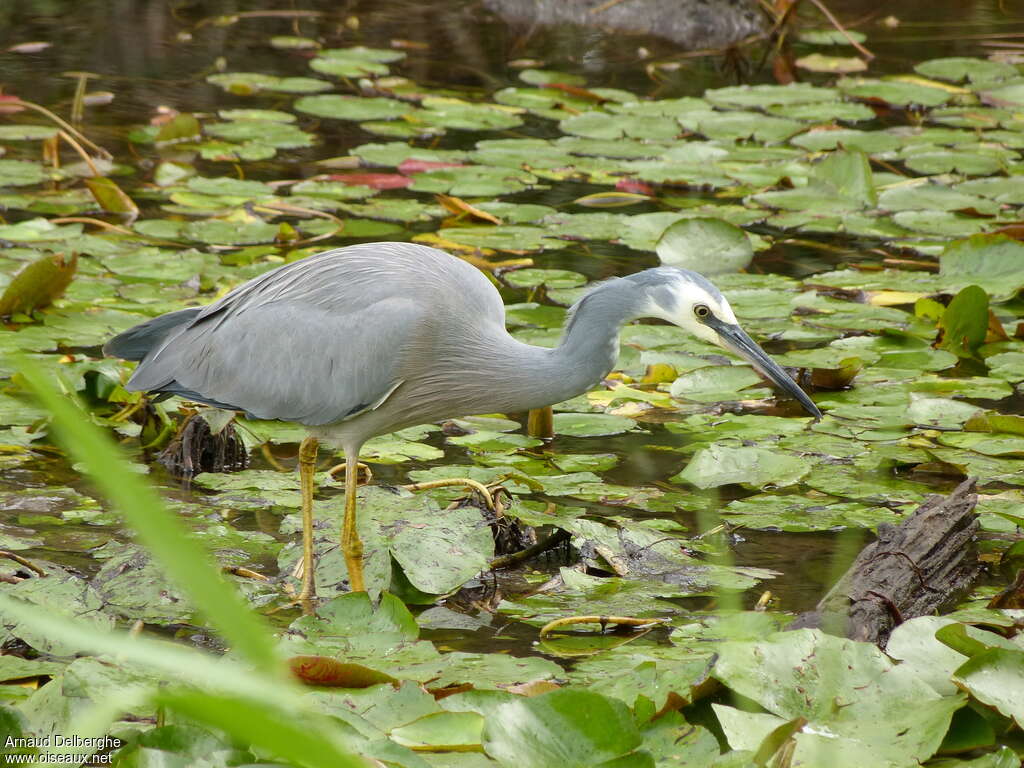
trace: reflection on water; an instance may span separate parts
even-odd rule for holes
[[[220,0],[162,3],[128,0],[81,2],[74,0],[6,0],[0,4],[0,51],[14,44],[38,40],[52,42],[52,47],[32,54],[0,53],[0,81],[9,93],[26,93],[39,103],[57,105],[70,99],[74,82],[59,75],[67,71],[89,71],[101,76],[92,86],[116,92],[114,105],[93,111],[89,119],[112,124],[140,118],[140,112],[164,104],[195,111],[224,107],[225,93],[201,80],[223,58],[228,69],[306,74],[305,57],[297,52],[292,73],[283,71],[281,54],[267,44],[271,35],[300,35],[319,39],[327,46],[362,44],[387,48],[397,41],[409,54],[402,72],[419,83],[495,89],[516,81],[510,61],[533,58],[549,67],[582,74],[596,84],[666,97],[690,95],[735,81],[737,70],[723,68],[721,57],[681,58],[679,46],[660,37],[565,25],[547,26],[504,21],[480,0],[305,0],[290,5],[310,15],[289,17],[279,3]],[[873,72],[905,71],[924,58],[954,55],[983,55],[990,50],[986,36],[1024,32],[1024,21],[998,0],[938,0],[928,3],[879,4],[873,0],[832,0],[829,5],[837,16],[869,34]],[[749,82],[772,82],[770,67],[756,67],[762,53],[753,49],[750,65],[740,70]],[[656,80],[644,70],[647,62],[679,58],[681,69],[660,72]],[[826,22],[808,11],[808,25],[826,26]],[[226,25],[215,20],[241,13],[239,20]],[[879,23],[891,15],[897,21],[893,27]]]

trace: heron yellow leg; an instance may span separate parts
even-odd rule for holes
[[[349,576],[349,582],[350,590],[354,592],[366,592],[363,570],[363,544],[359,537],[356,526],[356,496],[358,477],[358,457],[346,451],[345,478],[345,507],[341,538],[341,545]]]
[[[300,445],[299,458],[302,522],[303,526],[302,581],[301,591],[297,600],[307,614],[312,612],[312,603],[315,596],[315,579],[313,537],[313,510],[314,478],[318,448],[318,440],[307,436]]]
[[[549,440],[555,437],[553,422],[553,414],[551,406],[547,406],[542,408],[530,410],[528,414],[527,432],[530,437],[545,439]]]

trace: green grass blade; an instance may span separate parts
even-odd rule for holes
[[[314,711],[298,686],[288,681],[256,673],[243,664],[180,644],[104,630],[72,618],[39,611],[38,607],[0,593],[0,613],[48,634],[59,634],[73,638],[77,644],[97,654],[106,654],[122,664],[137,667],[153,675],[155,683],[159,678],[172,679],[191,688],[160,688],[157,696],[167,704],[203,724],[228,731],[242,742],[258,745],[311,768],[341,767],[366,768],[367,764],[352,753],[342,726]],[[96,712],[80,714],[74,722],[77,735],[96,736],[96,726],[111,719],[111,702],[99,701]],[[127,697],[121,704],[130,706],[133,700]]]
[[[144,544],[205,618],[241,656],[262,671],[284,677],[285,671],[269,628],[248,606],[222,576],[212,557],[190,538],[183,524],[164,505],[158,495],[142,477],[131,471],[110,438],[89,422],[74,401],[58,393],[41,370],[30,360],[21,358],[20,367],[25,380],[38,399],[51,412],[53,429],[67,452],[85,467],[92,482],[123,516]]]
[[[352,755],[339,732],[338,724],[329,722],[326,717],[312,713],[280,712],[278,708],[267,708],[249,699],[227,696],[217,696],[181,689],[163,691],[156,699],[170,708],[199,722],[219,728],[244,743],[260,747],[297,765],[313,768],[368,768],[371,764],[362,758]]]
[[[222,658],[183,644],[106,630],[69,616],[43,611],[37,606],[0,593],[0,611],[5,619],[14,619],[48,635],[68,637],[81,647],[93,653],[111,655],[116,662],[137,665],[150,672],[184,683],[253,697],[298,695],[299,687],[288,680],[256,673],[248,666],[230,658]]]

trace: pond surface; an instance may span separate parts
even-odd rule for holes
[[[125,393],[111,394],[122,370],[116,362],[95,363],[103,338],[144,316],[199,302],[281,261],[331,245],[439,233],[443,246],[495,248],[484,261],[529,258],[534,267],[571,273],[496,272],[518,336],[535,343],[554,344],[564,312],[584,283],[657,265],[653,224],[618,238],[621,211],[650,218],[669,211],[715,211],[759,238],[748,273],[719,279],[747,328],[786,364],[835,371],[843,355],[803,353],[842,338],[873,340],[847,347],[867,368],[851,390],[892,384],[900,396],[874,401],[823,388],[818,403],[844,413],[810,434],[802,456],[800,411],[743,374],[718,388],[695,380],[667,392],[675,376],[690,376],[708,364],[735,375],[727,360],[646,322],[627,329],[621,366],[635,389],[609,399],[610,384],[555,410],[596,417],[566,430],[550,447],[514,442],[508,422],[485,424],[496,434],[487,445],[435,431],[402,435],[370,455],[379,484],[495,467],[556,477],[564,455],[586,488],[553,486],[534,494],[534,504],[566,504],[564,515],[617,516],[642,531],[712,529],[722,510],[736,513],[737,529],[698,545],[712,560],[776,572],[756,571],[742,598],[749,607],[769,587],[780,610],[808,610],[874,524],[908,513],[928,491],[950,491],[966,473],[987,478],[994,511],[1020,511],[1019,436],[960,461],[954,453],[977,445],[962,425],[980,413],[1021,414],[1019,304],[1009,292],[988,289],[1005,333],[961,355],[932,347],[937,325],[920,303],[929,292],[956,293],[962,282],[933,279],[935,259],[953,239],[1014,224],[1024,198],[1002,187],[989,195],[973,180],[1020,174],[1021,119],[996,114],[989,149],[962,148],[979,167],[905,166],[900,126],[935,128],[920,140],[941,154],[962,151],[942,129],[975,127],[970,114],[953,115],[935,82],[960,82],[939,72],[906,83],[938,101],[868,92],[830,93],[827,103],[875,109],[867,118],[837,116],[831,127],[867,132],[847,137],[846,147],[873,155],[874,185],[886,195],[899,174],[929,176],[944,189],[963,182],[979,203],[890,206],[903,220],[838,225],[807,201],[817,227],[800,218],[801,204],[781,206],[786,220],[752,214],[737,204],[743,196],[805,185],[811,153],[837,145],[785,143],[786,133],[741,142],[728,126],[700,122],[706,101],[680,106],[679,120],[689,137],[705,136],[750,152],[728,180],[711,172],[686,184],[643,171],[625,192],[647,195],[628,209],[572,202],[613,188],[642,141],[669,143],[651,127],[669,112],[618,110],[631,121],[618,149],[609,123],[579,124],[580,113],[628,103],[628,95],[665,104],[735,85],[776,82],[760,46],[736,55],[691,56],[664,39],[582,28],[521,28],[472,1],[308,2],[296,13],[253,3],[36,2],[13,0],[0,7],[2,90],[67,115],[77,82],[66,73],[91,71],[95,104],[86,106],[82,129],[125,166],[110,172],[142,211],[136,230],[154,239],[146,259],[67,233],[84,255],[74,284],[56,306],[64,333],[2,347],[67,358],[86,399],[140,459],[138,426],[115,416]],[[41,416],[8,397],[0,416],[9,443],[26,449],[5,454],[0,486],[3,535],[28,542],[22,552],[94,576],[121,532],[58,450],[40,446],[24,431]],[[871,77],[910,73],[924,59],[986,55],[1024,45],[1024,22],[998,3],[945,1],[880,11],[876,2],[835,2],[831,10],[867,35]],[[276,576],[281,544],[296,538],[279,517],[297,504],[294,477],[268,482],[273,466],[258,449],[262,434],[282,463],[293,466],[298,431],[255,425],[246,437],[257,479],[231,488],[209,479],[188,490],[154,470],[168,497],[205,527],[226,519],[244,535],[209,534],[230,559]],[[342,233],[293,254],[239,220],[235,238],[211,228],[226,212],[278,187],[246,191],[231,180],[276,183],[353,170],[352,162],[322,163],[355,152],[370,173],[351,195],[312,187],[303,205],[320,193],[353,203],[322,208],[350,221]],[[817,483],[783,465],[738,484],[719,482],[700,492],[674,476],[716,439],[716,413],[745,413],[775,422],[737,422],[734,449],[777,443],[802,462],[812,453],[826,479]],[[306,132],[261,146],[259,133],[218,128],[224,146],[152,145],[159,129],[177,113],[196,114],[205,126],[226,110],[275,110],[250,116]],[[497,179],[489,170],[535,164],[531,147],[481,147],[481,141],[580,137],[578,175],[542,163],[544,178]],[[244,72],[319,79],[328,93],[359,94],[371,105],[363,118],[337,119],[337,104],[286,86],[262,88],[231,74]],[[439,231],[434,192],[468,200],[510,224],[504,238],[459,223]],[[402,161],[461,164],[471,157],[489,173],[390,191]],[[6,223],[96,213],[72,193],[54,207],[6,196]],[[309,67],[318,49],[272,37],[302,38],[328,49],[371,48],[366,71]],[[491,104],[455,116],[441,104],[411,117],[412,134],[391,113],[424,97]],[[6,282],[41,240],[0,232],[10,256],[0,255]],[[924,404],[912,423],[898,417],[911,386],[908,369],[928,380],[912,399]],[[792,55],[855,55],[851,48],[795,42]],[[7,141],[7,159],[38,160],[38,145]],[[836,503],[843,508],[827,524],[800,520]],[[33,334],[32,318],[15,316],[4,333]],[[862,277],[883,266],[906,270],[872,284]],[[866,442],[856,426],[858,408],[873,409]],[[162,239],[197,248],[182,257],[158,248]],[[829,87],[834,76],[797,69],[806,82]],[[892,147],[856,141],[868,134],[900,137]],[[1011,58],[998,86],[1020,89]],[[817,326],[793,320],[817,314],[846,319]],[[724,93],[714,106],[762,106]],[[110,310],[92,328],[84,312],[89,305]],[[408,201],[409,209],[374,210],[376,200]],[[643,380],[658,365],[673,366],[671,378]],[[566,103],[540,97],[560,92],[527,86],[560,85]],[[337,489],[325,488],[322,497],[337,514]],[[838,555],[837,530],[856,531]],[[802,29],[828,27],[806,11]],[[1013,530],[1006,518],[988,515],[991,527]],[[717,154],[676,159],[707,166]],[[675,596],[692,609],[712,599]],[[194,173],[214,181],[204,186],[183,183]],[[22,112],[10,124],[46,123]],[[272,494],[273,515],[261,507],[261,494]],[[757,175],[759,164],[793,166]],[[52,43],[41,50],[15,47],[33,41]],[[416,151],[374,148],[389,141]],[[642,394],[662,396],[651,411]]]
[[[617,29],[502,19],[497,0],[302,2],[5,0],[0,14],[0,731],[33,736],[110,733],[125,742],[114,763],[134,766],[349,765],[352,753],[403,768],[628,768],[790,765],[1012,768],[1020,764],[1024,663],[1021,530],[1024,520],[1024,15],[1002,0],[827,4],[851,32],[839,33],[806,1],[774,38],[710,53]],[[478,266],[503,294],[510,333],[527,344],[557,345],[568,309],[594,282],[666,263],[712,275],[750,335],[795,376],[825,415],[817,422],[740,361],[662,321],[642,319],[623,327],[617,369],[590,391],[554,406],[552,442],[527,436],[527,414],[491,414],[403,430],[368,442],[362,455],[375,477],[357,493],[370,594],[350,594],[338,539],[344,500],[333,451],[321,449],[314,533],[319,615],[302,617],[294,602],[300,534],[297,425],[244,419],[175,398],[155,404],[123,388],[133,365],[101,354],[111,336],[162,313],[207,304],[264,271],[332,247],[386,239],[436,245]],[[779,631],[815,604],[882,524],[899,525],[933,492],[945,493],[976,477],[982,580],[931,615],[900,623],[883,650],[813,630]],[[226,440],[201,442],[207,455],[248,455],[248,469],[201,472],[185,483],[165,469],[200,456],[173,446],[204,429]],[[460,486],[411,493],[403,484],[465,477],[492,487],[493,509]],[[130,496],[116,513],[86,477],[98,461],[117,492]],[[120,444],[127,463],[87,449],[85,421]],[[590,15],[660,5],[660,0],[595,0]],[[538,540],[557,542],[527,564],[492,565]],[[279,655],[312,691],[282,685]],[[88,415],[61,415],[66,399],[80,401]],[[191,550],[178,520],[213,557]],[[158,488],[164,511],[132,472]]]

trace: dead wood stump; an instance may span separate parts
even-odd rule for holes
[[[864,548],[844,575],[812,611],[800,615],[790,628],[818,627],[830,633],[861,641],[873,642],[884,648],[892,630],[903,621],[952,607],[966,594],[980,569],[975,540],[979,527],[974,510],[977,501],[974,478],[962,482],[948,498],[932,494],[912,515],[897,526],[883,524],[878,527],[877,540]]]

